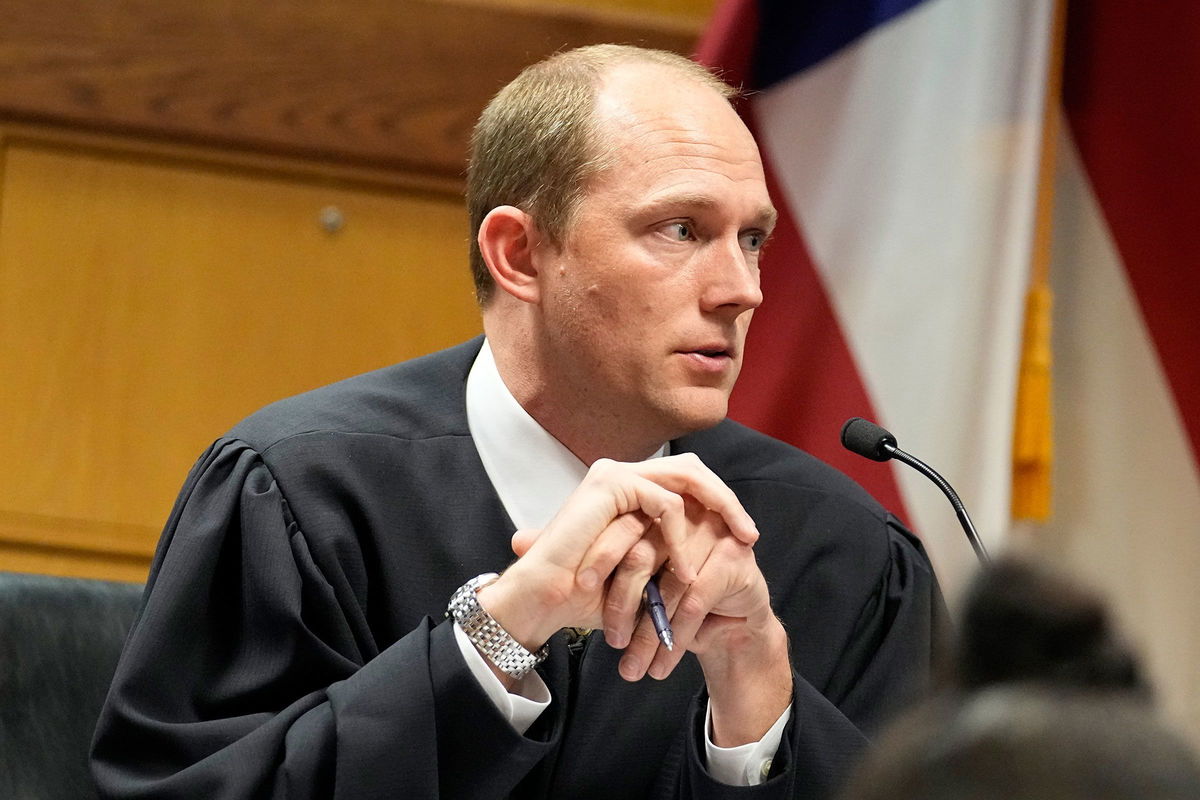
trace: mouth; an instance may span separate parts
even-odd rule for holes
[[[735,352],[732,348],[716,343],[685,349],[676,352],[683,356],[694,365],[704,371],[723,371],[734,362]]]
[[[702,346],[679,351],[683,354],[688,355],[696,355],[708,358],[735,358],[735,352],[732,348],[727,346],[722,343],[707,343]]]

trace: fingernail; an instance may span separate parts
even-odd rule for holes
[[[650,676],[656,680],[661,680],[665,678],[667,673],[664,665],[660,664],[652,664],[649,670]]]
[[[579,574],[578,581],[581,587],[588,590],[594,589],[598,584],[598,574],[595,569],[589,567]]]
[[[628,643],[627,637],[622,633],[614,630],[614,631],[605,631],[606,642],[612,647],[616,649],[623,649]]]
[[[641,677],[642,673],[640,666],[636,659],[632,657],[627,656],[622,658],[619,664],[619,671],[622,677],[629,681],[636,681]]]

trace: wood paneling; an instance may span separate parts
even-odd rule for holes
[[[184,2],[180,0],[7,0],[0,4],[0,119],[43,122],[361,164],[460,180],[470,128],[487,99],[524,66],[558,49],[599,41],[631,42],[688,53],[701,26],[698,18],[681,10],[710,5],[700,0],[673,0],[665,6],[672,14],[651,15],[567,5],[415,0],[295,0],[291,2]]]
[[[109,524],[93,520],[73,520],[40,515],[27,515],[0,511],[0,569],[15,572],[29,572],[126,581],[145,581],[153,548],[160,532],[160,527]]]
[[[218,161],[148,157],[137,150],[63,148],[47,140],[3,138],[3,171],[0,175],[0,376],[0,540],[8,543],[0,568],[15,568],[10,559],[38,556],[38,547],[112,555],[115,560],[148,559],[175,494],[191,463],[214,437],[252,410],[272,400],[460,341],[480,330],[466,265],[466,222],[459,198],[391,189],[304,174],[228,167]],[[322,212],[341,216],[341,227],[322,225]]]
[[[7,0],[0,13],[0,568],[129,579],[141,579],[176,491],[191,463],[217,433],[266,402],[351,374],[442,347],[479,330],[465,263],[467,233],[461,198],[468,132],[485,101],[524,66],[555,50],[600,41],[630,42],[688,53],[714,2],[710,0],[306,0],[256,3],[111,0],[107,2]],[[320,215],[325,211],[341,218],[340,224],[322,227]]]

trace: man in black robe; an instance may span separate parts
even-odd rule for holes
[[[475,235],[471,258],[487,338],[273,404],[220,438],[194,466],[165,529],[146,592],[97,731],[92,767],[103,794],[113,797],[823,797],[833,789],[882,717],[927,679],[938,592],[927,560],[915,539],[855,484],[804,453],[724,420],[751,312],[761,301],[757,258],[775,220],[755,143],[728,103],[729,89],[696,66],[669,54],[605,45],[562,54],[527,70],[492,101],[476,128],[467,194]],[[641,607],[643,587],[656,573],[671,617],[675,647],[664,646]]]

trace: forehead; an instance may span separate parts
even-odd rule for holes
[[[724,97],[681,71],[664,66],[639,64],[618,66],[605,75],[596,97],[595,110],[601,149],[606,155],[606,167],[598,177],[596,189],[614,188],[629,193],[629,202],[651,201],[659,194],[686,194],[694,198],[709,197],[712,202],[733,202],[770,207],[760,156],[752,135]]]

